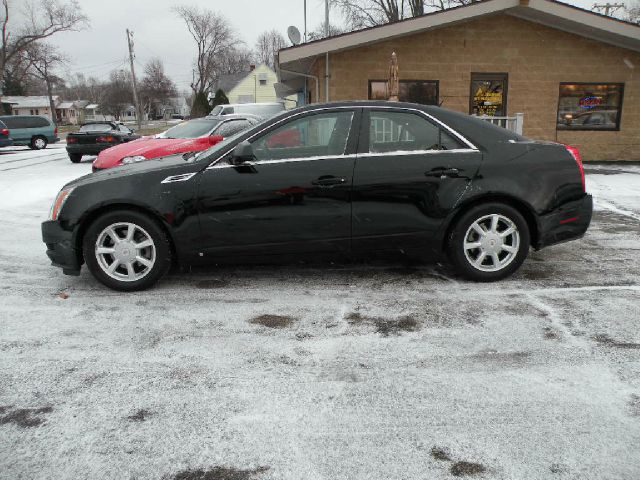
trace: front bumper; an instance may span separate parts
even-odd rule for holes
[[[538,217],[538,238],[533,248],[539,249],[548,246],[580,238],[586,233],[591,221],[593,209],[592,195],[586,194],[582,199],[568,203],[549,213]]]
[[[72,232],[63,230],[57,221],[46,221],[42,223],[42,238],[47,247],[46,253],[50,260],[52,265],[62,268],[64,274],[71,275],[79,275],[81,266],[81,253],[74,245]]]

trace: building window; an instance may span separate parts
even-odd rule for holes
[[[469,113],[473,115],[488,116],[507,116],[507,103],[508,75],[505,73],[471,73],[470,109]]]
[[[604,130],[619,131],[624,89],[624,83],[560,83],[557,119],[557,130]]]
[[[439,87],[439,82],[436,80],[399,80],[399,101],[430,105],[438,105]],[[389,95],[387,86],[388,80],[369,80],[369,100],[388,100]]]

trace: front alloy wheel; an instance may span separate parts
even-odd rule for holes
[[[156,260],[156,248],[152,238],[143,228],[133,223],[126,223],[115,223],[106,227],[99,235],[95,245],[95,254],[98,264],[106,275],[118,281],[133,282],[141,279],[150,273]]]
[[[171,249],[169,239],[165,231],[157,221],[138,211],[119,210],[107,213],[100,217],[89,226],[83,240],[83,253],[87,266],[96,279],[112,289],[124,291],[142,290],[153,285],[168,271],[171,265]]]
[[[530,243],[530,235],[527,222],[518,210],[508,205],[496,203],[488,203],[472,208],[461,216],[451,230],[449,238],[448,251],[450,258],[461,274],[469,279],[477,281],[494,281],[507,277],[518,269],[527,256]]]

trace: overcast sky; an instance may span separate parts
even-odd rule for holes
[[[141,75],[143,65],[152,57],[162,58],[167,73],[174,81],[180,90],[190,88],[192,61],[195,55],[195,45],[184,24],[171,10],[172,6],[181,4],[205,7],[221,13],[225,16],[248,47],[253,48],[257,37],[261,32],[275,28],[285,36],[288,25],[296,25],[302,33],[304,29],[303,0],[199,0],[194,1],[166,0],[81,0],[81,5],[92,23],[86,31],[59,33],[50,40],[72,59],[70,70],[99,78],[106,78],[111,70],[118,68],[129,68],[125,29],[130,28],[134,33],[137,74]],[[324,18],[324,0],[307,0],[307,19],[308,31],[316,28]],[[593,0],[574,0],[569,3],[588,8],[593,4]],[[340,23],[339,11],[331,12],[331,23]]]

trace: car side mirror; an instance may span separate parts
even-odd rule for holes
[[[252,146],[249,142],[245,140],[237,145],[233,150],[232,161],[233,165],[237,165],[254,160],[255,160],[255,156],[253,151]]]

